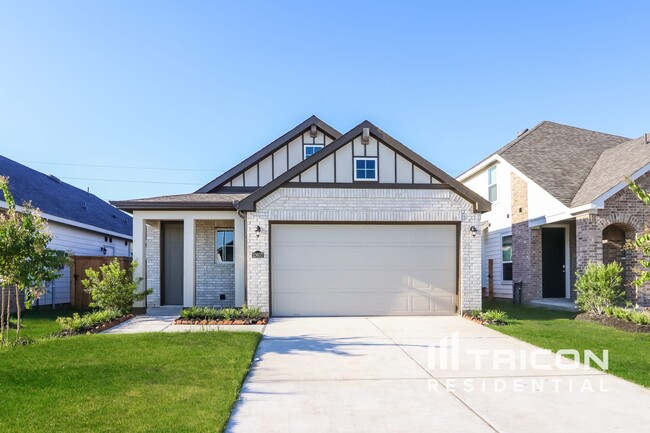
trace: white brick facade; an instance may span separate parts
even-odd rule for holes
[[[247,213],[246,234],[248,240],[247,293],[247,304],[269,311],[269,290],[270,286],[269,259],[270,248],[269,237],[269,221],[368,222],[451,222],[460,223],[460,269],[461,311],[481,309],[481,239],[471,235],[470,226],[480,227],[480,214],[474,213],[472,204],[452,191],[445,189],[383,189],[367,188],[363,189],[341,188],[280,188],[258,202],[256,211]],[[264,258],[250,258],[253,251],[264,252]],[[255,233],[257,226],[262,230],[259,237]]]
[[[216,257],[216,239],[215,232],[218,227],[224,227],[233,228],[233,224],[226,221],[204,220],[196,220],[195,238],[195,273],[195,287],[196,293],[195,302],[198,306],[235,307],[235,262],[217,262]],[[225,300],[220,299],[221,295],[225,296]]]
[[[145,253],[146,261],[145,266],[146,272],[145,279],[147,288],[152,290],[151,294],[147,296],[147,307],[157,307],[161,305],[161,241],[161,225],[160,221],[147,221],[146,226],[146,235]]]

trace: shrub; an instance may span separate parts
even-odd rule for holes
[[[142,278],[136,279],[132,278],[138,265],[137,261],[133,261],[128,269],[122,269],[116,257],[111,263],[101,266],[98,272],[91,268],[85,270],[87,279],[81,281],[86,291],[91,295],[92,299],[90,306],[98,308],[102,310],[117,310],[126,315],[132,309],[134,302],[142,300],[153,291],[149,289],[144,292],[136,292],[137,287]]]
[[[621,307],[615,306],[607,307],[604,309],[604,313],[609,316],[635,323],[643,325],[650,325],[650,313],[642,311],[637,311]]]
[[[262,318],[262,314],[259,308],[252,308],[244,305],[240,308],[227,308],[217,309],[209,307],[192,307],[184,309],[181,313],[181,318],[188,320],[258,320]]]
[[[506,324],[510,323],[510,319],[506,312],[499,310],[488,310],[484,311],[478,310],[473,310],[468,313],[471,317],[493,324]]]
[[[603,314],[606,308],[614,306],[624,300],[624,292],[621,288],[622,279],[621,275],[622,271],[622,266],[616,262],[605,265],[601,264],[589,263],[585,269],[584,275],[577,274],[576,289],[577,293],[576,304],[582,311],[598,314]]]
[[[104,310],[100,310],[83,314],[74,313],[72,317],[58,317],[56,320],[63,331],[71,331],[80,332],[111,321],[124,315],[120,310],[114,309],[108,309]]]

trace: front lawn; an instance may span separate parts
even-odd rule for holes
[[[117,335],[86,335],[57,339],[43,339],[31,345],[0,349],[0,431],[31,432],[221,432],[224,428],[260,338],[258,333],[205,332],[201,333],[164,333]]]
[[[510,301],[484,301],[484,309],[499,309],[507,312],[514,321],[511,325],[489,327],[498,331],[543,348],[555,351],[562,349],[577,349],[581,354],[588,349],[600,356],[603,350],[609,350],[609,373],[650,388],[650,334],[634,333],[623,331],[593,323],[583,322],[573,320],[577,313],[566,312],[514,304]]]

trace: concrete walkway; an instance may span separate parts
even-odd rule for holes
[[[569,369],[575,367],[571,361],[535,347],[459,317],[379,317],[375,318],[292,318],[272,319],[265,331],[256,356],[257,360],[247,378],[226,430],[231,433],[258,432],[374,432],[508,432],[645,431],[650,423],[650,390],[589,368]]]
[[[104,334],[124,334],[154,332],[193,332],[216,331],[236,331],[263,332],[265,325],[174,325],[173,321],[178,318],[178,314],[172,315],[154,315],[147,314],[143,315],[139,315],[114,327],[102,332]]]

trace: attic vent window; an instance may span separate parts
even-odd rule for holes
[[[354,158],[354,181],[377,181],[377,158]]]
[[[322,149],[325,146],[321,145],[305,145],[304,148],[304,159],[306,159]]]

